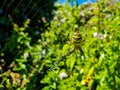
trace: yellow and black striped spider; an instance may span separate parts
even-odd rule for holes
[[[83,55],[85,59],[84,53],[81,47],[82,44],[84,43],[85,39],[83,39],[81,34],[79,33],[81,32],[76,31],[78,32],[74,32],[72,36],[71,42],[73,46],[73,50],[79,49],[82,54],[83,54]]]
[[[81,34],[79,33],[81,32],[76,31],[78,32],[74,32],[73,34],[70,42],[71,42],[72,47],[70,51],[61,57],[61,59],[70,55],[76,50],[80,50],[81,53],[84,57],[85,58],[84,52],[83,51],[81,47],[82,44],[84,43],[85,39],[83,39]]]
[[[86,40],[83,40],[82,35],[78,32],[74,32],[72,36],[72,40],[71,41],[73,45],[75,48],[79,48],[84,42]]]
[[[64,58],[65,58],[73,53],[74,53],[75,50],[80,50],[81,53],[84,57],[85,60],[85,56],[83,51],[81,47],[82,44],[84,43],[85,39],[83,39],[81,34],[79,33],[81,32],[75,31],[72,36],[71,39],[71,41],[70,41],[73,47],[69,50],[71,51],[69,51],[65,54],[58,58],[58,59],[54,64],[55,67],[60,61],[64,60]]]

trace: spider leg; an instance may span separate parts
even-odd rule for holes
[[[56,63],[57,64],[61,61],[68,56],[70,56],[75,50],[75,48],[72,49],[67,53],[59,58]]]
[[[81,52],[85,59],[85,57],[84,53],[81,47],[79,47],[80,52]]]

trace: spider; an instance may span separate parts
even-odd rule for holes
[[[85,39],[83,39],[81,34],[78,32],[74,32],[72,36],[71,42],[73,46],[73,50],[72,51],[78,50],[78,48],[84,57],[85,58],[84,52],[83,51],[81,47],[82,44],[84,43]]]
[[[72,37],[71,41],[70,41],[73,47],[69,52],[59,58],[60,62],[63,58],[65,58],[70,55],[76,50],[80,50],[81,53],[84,57],[85,59],[85,57],[84,53],[81,47],[82,44],[84,43],[85,39],[83,39],[81,34],[78,32],[74,32],[72,36]]]
[[[84,57],[85,60],[85,56],[83,51],[81,47],[82,44],[84,43],[85,39],[83,39],[81,34],[77,31],[78,32],[74,32],[72,36],[71,43],[73,47],[71,50],[64,55],[59,58],[53,65],[54,67],[58,65],[57,64],[65,58],[73,53],[74,53],[75,50],[80,50],[81,53]]]

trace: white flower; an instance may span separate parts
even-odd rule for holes
[[[120,0],[113,0],[114,4],[115,4]]]
[[[106,14],[105,18],[108,19],[112,16],[110,14]]]
[[[104,36],[101,34],[98,35],[98,36],[100,40],[104,39]]]
[[[98,37],[98,39],[102,40],[103,39],[107,36],[106,35],[100,34],[99,34],[96,32],[94,32],[93,35],[95,38]]]
[[[96,33],[95,31],[93,34],[94,37],[97,37],[98,35],[97,31]]]
[[[45,55],[46,51],[44,50],[43,49],[42,54]]]
[[[24,53],[24,59],[26,59],[30,56],[29,55],[28,53]]]
[[[60,20],[63,24],[64,23],[66,19],[64,18]]]
[[[55,20],[58,20],[58,17],[56,16],[55,15],[53,19]]]
[[[67,74],[64,72],[63,71],[60,75],[61,80],[67,77]]]

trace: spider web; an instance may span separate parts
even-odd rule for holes
[[[21,4],[25,2],[24,0],[19,0],[17,4],[15,5],[13,5],[14,1],[15,0],[9,0],[11,1],[5,0],[2,1],[4,2],[0,4],[0,26],[1,30],[0,34],[0,38],[4,35],[4,36],[8,36],[7,34],[8,34],[7,32],[6,35],[3,34],[5,33],[1,32],[4,30],[4,26],[3,25],[5,24],[7,26],[13,22],[14,22],[13,18],[16,13],[17,10]],[[31,14],[31,13],[33,9],[34,8],[31,8],[27,13],[27,9],[29,9],[29,7],[30,7],[34,7],[30,5],[32,5],[32,1],[34,0],[27,0],[28,3],[27,4],[24,8],[24,9],[21,14],[21,11],[19,16],[18,14],[18,16],[15,21],[17,21],[14,23],[17,23],[19,25],[18,23],[20,19],[20,15],[21,16],[25,19],[24,20],[22,23],[23,25],[23,22],[27,19],[30,19],[32,22],[35,16],[36,18],[37,13],[41,10],[39,9],[43,9],[48,6],[54,3],[55,3],[56,0],[52,0],[52,1],[45,3],[47,4],[42,5],[39,7],[35,8],[34,15],[33,13],[31,17],[28,16]],[[35,3],[37,4],[42,2],[42,0],[36,0]],[[13,6],[12,8],[14,8],[13,11],[10,11],[11,8],[10,7]],[[1,47],[2,38],[0,41],[0,49]],[[3,13],[5,14],[3,15],[5,16],[1,17]],[[4,7],[5,7],[7,6],[7,7],[5,10]],[[7,31],[8,31],[8,27],[7,27]],[[8,13],[11,12],[11,14]],[[4,8],[4,12],[3,10]]]
[[[14,20],[14,16],[15,14],[16,16],[16,11],[17,11],[21,4],[25,2],[26,3],[25,0],[18,0],[18,1],[15,6],[13,3],[14,3],[14,0],[8,0],[10,1],[6,0],[2,0],[0,4],[0,49],[4,47],[4,43],[6,43],[7,42],[6,37],[6,36],[9,37],[10,35],[10,33],[9,33],[12,29],[11,30],[8,26],[14,22],[14,23],[18,24],[18,25],[19,27],[19,22],[21,19],[20,15],[24,16],[23,17],[23,19],[21,23],[23,24],[26,19],[30,19],[31,22],[36,20],[34,20],[35,16],[36,18],[38,17],[37,14],[38,12],[39,14],[40,10],[45,8],[50,5],[55,3],[57,0],[52,0],[48,2],[45,3],[44,1],[42,4],[42,0],[36,0],[35,2],[38,6],[39,2],[41,5],[35,8],[32,6],[30,5],[34,5],[31,3],[35,0],[26,0],[27,2],[27,4],[24,5],[27,5],[23,7],[25,8],[21,11],[23,12],[19,12],[20,14],[19,16],[19,13],[17,18],[15,18],[17,20]],[[10,59],[11,56],[7,55],[6,54],[5,52],[5,59],[6,57],[5,63],[7,59],[8,61],[9,59],[8,63],[10,64],[11,60]],[[31,16],[31,17],[28,16],[32,13],[30,12],[33,12],[33,7],[34,8],[34,12]],[[1,55],[0,57],[0,61],[2,59]],[[12,7],[12,12],[11,9],[11,5]],[[10,53],[6,51],[8,54]],[[32,7],[31,8],[31,9],[28,8]],[[30,9],[29,10],[29,11],[26,10]],[[47,12],[46,10],[45,14]],[[5,24],[6,26],[6,27],[4,26]]]

